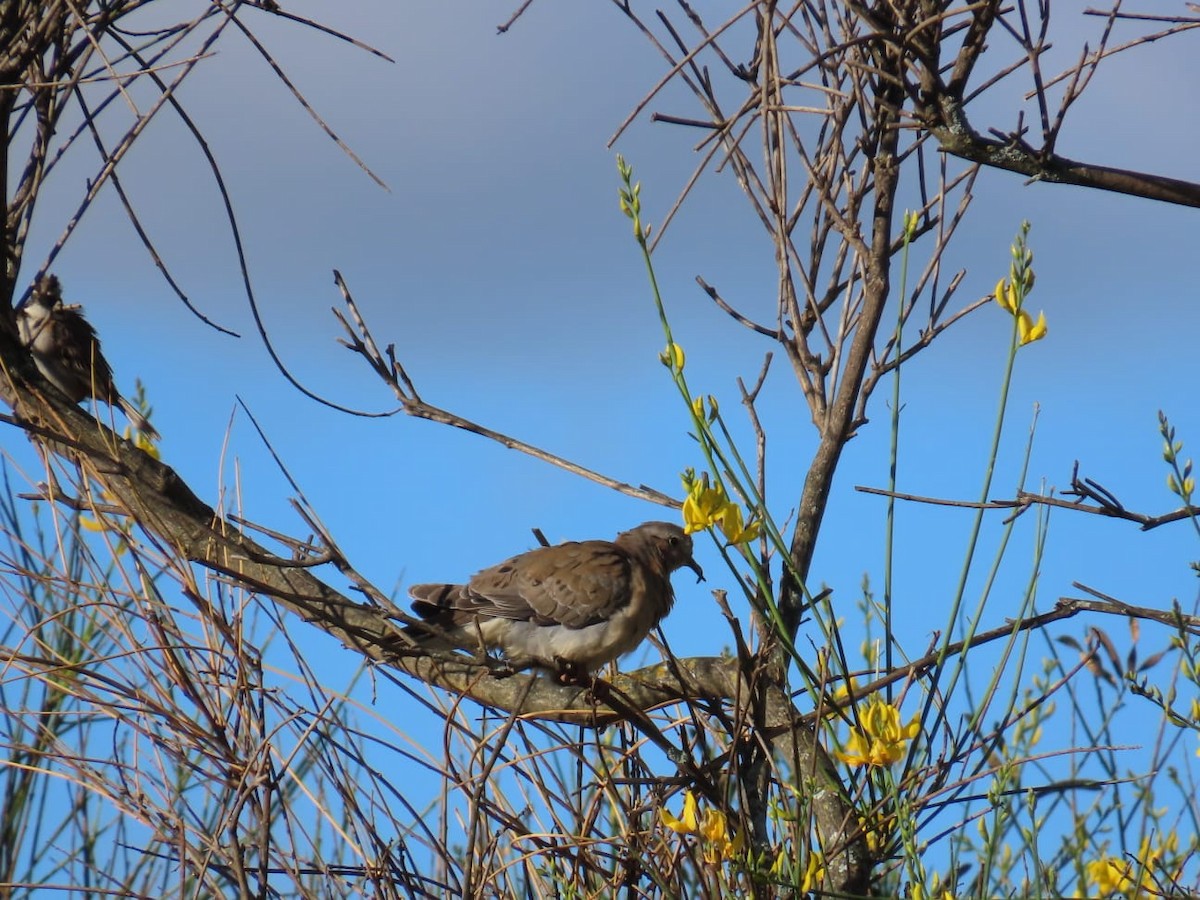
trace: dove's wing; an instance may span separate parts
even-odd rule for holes
[[[535,549],[477,573],[458,595],[455,608],[471,615],[529,621],[539,625],[560,625],[576,629],[606,621],[630,602],[632,585],[631,560],[624,551],[607,541],[585,541]]]

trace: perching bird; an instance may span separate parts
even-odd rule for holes
[[[499,649],[514,668],[537,666],[552,670],[563,683],[579,683],[583,677],[635,648],[672,608],[674,597],[669,575],[684,565],[703,577],[703,572],[692,556],[692,539],[679,526],[664,522],[648,522],[620,534],[613,542],[594,540],[537,548],[475,574],[467,584],[418,584],[410,588],[415,614],[444,632],[445,638],[414,625],[406,631],[425,647],[479,649],[480,637],[486,650]]]
[[[59,279],[53,275],[43,275],[34,283],[30,297],[16,310],[20,340],[30,351],[41,374],[76,404],[89,396],[99,399],[112,406],[120,406],[133,426],[152,438],[159,438],[158,433],[137,408],[120,395],[113,382],[111,368],[103,354],[95,331],[76,306],[64,305]]]

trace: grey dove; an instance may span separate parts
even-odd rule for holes
[[[563,683],[575,682],[635,648],[670,611],[675,599],[669,575],[686,565],[703,580],[703,572],[692,556],[692,539],[679,526],[665,522],[648,522],[619,534],[614,541],[590,540],[534,549],[476,573],[466,584],[416,584],[409,589],[415,613],[439,631],[410,626],[406,631],[425,647],[475,649],[500,650],[513,668],[543,667],[556,673]]]
[[[64,305],[59,279],[53,275],[44,275],[34,283],[31,295],[16,311],[19,335],[22,343],[30,352],[42,376],[60,390],[73,402],[77,403],[88,397],[93,397],[123,410],[133,425],[149,437],[158,438],[158,434],[137,408],[120,395],[114,384],[111,367],[102,353],[96,332],[77,307]]]

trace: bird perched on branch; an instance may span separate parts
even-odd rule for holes
[[[41,374],[75,403],[91,397],[122,409],[133,426],[151,438],[159,438],[158,432],[135,406],[120,395],[113,382],[111,367],[103,355],[96,332],[83,316],[78,305],[64,305],[59,279],[53,275],[43,275],[34,283],[30,297],[16,310],[20,340],[30,351]]]
[[[677,524],[650,521],[618,535],[615,541],[590,540],[534,549],[476,574],[465,584],[421,584],[410,587],[414,612],[434,628],[411,625],[405,631],[424,647],[501,651],[514,668],[540,667],[552,670],[562,683],[576,683],[605,664],[633,650],[670,611],[675,600],[669,575],[686,565],[703,580],[703,571],[692,557],[692,540]]]

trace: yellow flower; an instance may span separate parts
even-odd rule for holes
[[[857,690],[858,684],[856,678],[852,677],[842,682],[834,691],[833,694],[833,700],[840,700],[847,699],[850,695],[852,691]]]
[[[1016,315],[1018,310],[1016,293],[1013,285],[1009,283],[1006,279],[1003,278],[998,281],[994,294],[995,299],[1000,307],[1011,314]]]
[[[1018,331],[1019,345],[1022,346],[1044,338],[1047,332],[1047,326],[1044,312],[1040,312],[1038,320],[1034,323],[1031,316],[1024,310],[1020,310],[1018,314]]]
[[[698,833],[708,841],[718,841],[727,839],[727,833],[726,822],[724,813],[718,810],[706,810],[704,815],[698,826]]]
[[[806,867],[801,886],[801,894],[807,894],[819,888],[824,880],[826,872],[823,859],[820,853],[810,852],[808,856]]]
[[[901,759],[905,752],[907,742],[918,735],[920,727],[918,717],[914,717],[907,725],[901,725],[899,708],[874,697],[860,714],[860,723],[852,731],[845,751],[837,754],[842,761],[853,766],[880,766],[890,765]]]
[[[761,522],[752,522],[748,526],[744,525],[743,516],[740,506],[728,501],[719,514],[719,523],[729,543],[735,545],[755,540],[761,532]]]
[[[682,512],[685,525],[685,533],[690,534],[715,526],[720,527],[728,542],[735,545],[755,540],[761,532],[761,522],[755,521],[746,526],[740,506],[730,500],[722,484],[710,485],[708,473],[703,473],[698,480],[690,470],[684,473],[683,482],[688,494],[684,502]]]
[[[107,530],[106,526],[99,521],[88,516],[84,515],[80,517],[80,524],[85,530],[95,532],[102,532]]]
[[[1162,895],[1155,879],[1155,870],[1159,871],[1159,877],[1167,873],[1162,872],[1164,864],[1161,858],[1165,854],[1174,854],[1177,848],[1177,836],[1172,833],[1156,847],[1152,847],[1149,836],[1144,838],[1135,861],[1127,859],[1104,856],[1085,865],[1085,878],[1088,883],[1090,893],[1094,893],[1098,896],[1109,896],[1115,893],[1120,893],[1130,900],[1148,900]],[[1167,879],[1173,882],[1177,876]]]
[[[682,819],[677,819],[667,808],[660,809],[660,819],[665,826],[679,834],[694,834],[697,830],[697,802],[691,790],[685,792],[685,799]]]
[[[910,894],[912,900],[955,900],[954,893],[941,882],[941,876],[935,872],[932,879],[932,884],[927,890],[921,882],[912,882]]]
[[[867,845],[872,854],[880,855],[890,841],[888,820],[870,820],[866,817],[858,816],[859,827],[866,840]]]
[[[948,889],[941,888],[936,875],[934,881],[934,888],[930,891],[926,891],[924,887],[918,883],[913,883],[911,889],[911,896],[912,900],[951,900],[955,900],[954,894]]]
[[[79,521],[80,525],[84,530],[97,533],[110,532],[122,539],[116,544],[116,554],[121,555],[125,553],[127,548],[127,542],[132,532],[132,524],[130,520],[110,515],[102,515],[97,512],[94,518],[85,514],[80,516]],[[106,504],[116,504],[116,499],[110,492],[102,491],[99,499]],[[151,449],[157,454],[157,449],[151,445]]]
[[[769,874],[773,879],[780,880],[784,879],[789,868],[790,861],[788,856],[784,851],[780,850],[776,855],[774,860],[769,870]]]
[[[703,851],[706,862],[713,864],[736,857],[741,851],[743,844],[743,837],[740,833],[730,839],[725,814],[719,810],[711,809],[706,811],[699,825],[699,833],[703,840]]]
[[[1097,895],[1107,897],[1117,893],[1126,894],[1132,886],[1133,882],[1129,876],[1131,863],[1113,858],[1104,858],[1088,863],[1085,868],[1088,879],[1094,887]]]
[[[1012,261],[1008,279],[1002,278],[997,282],[993,295],[998,305],[1016,319],[1019,347],[1044,338],[1048,330],[1044,314],[1040,312],[1036,323],[1023,306],[1035,283],[1035,276],[1032,265],[1033,254],[1025,242],[1029,227],[1026,221],[1022,226],[1019,234],[1011,249]]]
[[[675,371],[682,371],[685,364],[685,355],[683,349],[672,341],[663,352],[658,355],[661,363]]]
[[[152,439],[146,436],[142,431],[139,430],[133,433],[133,441],[136,446],[156,460],[161,459],[161,452]],[[126,429],[125,437],[129,438],[129,429]]]
[[[728,501],[723,489],[719,486],[710,488],[707,472],[698,479],[685,477],[684,484],[688,492],[682,509],[685,526],[685,533],[690,534],[705,530],[718,522],[720,515]]]
[[[1024,293],[1018,293],[1014,284],[1002,278],[997,284],[994,295],[999,306],[1017,319],[1018,345],[1022,346],[1044,338],[1048,330],[1044,312],[1040,312],[1036,323],[1028,312],[1022,308]]]
[[[686,790],[682,818],[678,818],[664,808],[659,811],[660,821],[670,830],[683,835],[690,834],[697,835],[700,839],[703,856],[706,862],[714,865],[733,858],[741,852],[744,842],[742,834],[730,837],[725,814],[721,810],[710,809],[705,811],[702,817],[698,818],[698,806],[694,793]]]
[[[1132,882],[1128,875],[1129,863],[1109,857],[1103,857],[1085,864],[1085,875],[1089,888],[1089,892],[1093,891],[1098,896],[1109,896],[1118,892],[1124,893],[1127,887],[1131,886]]]

